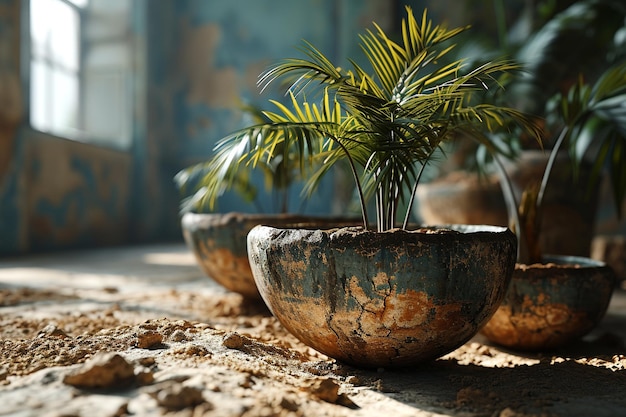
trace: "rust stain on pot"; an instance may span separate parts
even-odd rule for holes
[[[374,364],[378,362],[380,357],[396,358],[402,355],[396,346],[410,340],[429,340],[427,329],[417,335],[415,328],[433,319],[441,309],[448,310],[450,306],[441,307],[428,300],[427,294],[423,292],[409,291],[397,295],[397,289],[389,283],[395,279],[380,272],[364,285],[357,277],[348,278],[342,299],[338,304],[351,307],[339,308],[323,303],[319,299],[305,296],[296,283],[304,277],[306,263],[297,262],[291,263],[288,255],[280,260],[285,266],[285,276],[290,276],[290,281],[294,282],[293,290],[284,305],[285,311],[273,311],[285,327],[297,337],[329,356],[353,362],[355,358],[355,349],[361,357],[359,360]],[[284,297],[276,287],[265,286],[263,292],[271,299]],[[378,297],[372,297],[370,291],[373,287]],[[423,348],[417,342],[416,347]],[[320,258],[321,262],[327,262]]]
[[[321,304],[318,300],[304,297],[290,298],[290,302],[285,304],[285,310],[273,313],[281,319],[281,324],[300,340],[316,340],[317,351],[318,350],[328,355],[334,356],[340,353],[337,347],[337,335],[328,331],[329,325],[328,321],[329,313],[326,305]],[[266,291],[261,293],[269,294]]]
[[[247,256],[238,256],[228,249],[216,247],[215,241],[211,240],[207,240],[198,242],[198,250],[196,253],[196,258],[204,273],[226,288],[232,291],[237,292],[248,297],[253,297],[258,298],[258,292],[253,280],[252,274]]]
[[[184,214],[181,220],[181,224],[185,241],[194,254],[199,265],[206,275],[227,289],[241,294],[245,297],[258,300],[260,296],[256,287],[249,262],[246,241],[248,232],[255,226],[259,224],[286,224],[308,222],[312,221],[323,224],[336,222],[340,220],[288,214],[277,214],[271,215],[236,213],[190,213]]]
[[[379,363],[381,357],[389,358],[387,365],[405,362],[408,358],[436,356],[441,345],[435,341],[441,339],[455,340],[460,332],[470,336],[475,329],[474,325],[463,324],[469,320],[461,314],[462,307],[461,303],[438,304],[423,291],[408,290],[398,294],[396,287],[389,292],[382,301],[373,302],[365,296],[365,292],[356,279],[352,279],[350,287],[352,292],[348,295],[364,302],[351,309],[334,312],[327,324],[338,338],[332,338],[336,343],[329,352],[333,356],[350,362]]]
[[[329,231],[264,227],[258,226],[247,236],[252,270],[258,289],[269,308],[282,324],[302,342],[336,359],[362,366],[401,366],[432,359],[449,352],[469,340],[495,311],[503,296],[514,265],[516,244],[514,235],[504,228],[496,229],[501,233],[477,233],[470,237],[462,231],[438,230],[423,232],[392,231],[388,233],[364,232],[357,228],[334,229]]]
[[[386,274],[382,272],[380,272],[372,278],[372,282],[378,297],[371,297],[359,283],[359,277],[353,276],[348,280],[347,291],[347,296],[353,297],[357,304],[361,306],[365,311],[374,314],[376,319],[382,320],[382,314],[381,310],[384,311],[386,297],[390,294],[389,284],[389,280]],[[386,288],[381,288],[384,284]]]
[[[404,294],[396,294],[388,299],[382,314],[382,324],[387,328],[394,329],[409,328],[420,325],[428,321],[429,316],[431,316],[435,307],[428,299],[428,295],[422,291],[407,290]]]
[[[508,291],[501,305],[492,318],[481,331],[491,341],[510,348],[529,351],[548,350],[559,348],[587,334],[602,318],[608,306],[614,286],[614,274],[606,265],[584,258],[563,258],[562,264],[550,262],[533,265],[517,265]]]
[[[576,338],[585,334],[595,323],[582,312],[573,310],[565,304],[552,304],[548,303],[543,305],[527,305],[523,312],[516,312],[509,306],[503,306],[499,308],[494,316],[483,330],[483,334],[491,340],[496,341],[505,346],[525,350],[547,350],[557,348]]]

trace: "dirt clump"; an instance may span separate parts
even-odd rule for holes
[[[0,312],[0,397],[4,404],[0,416],[15,414],[22,416],[59,415],[108,417],[139,416],[263,416],[292,417],[321,415],[366,417],[392,414],[396,417],[413,416],[499,416],[503,417],[544,416],[623,415],[626,411],[626,353],[623,348],[623,335],[614,329],[623,328],[624,320],[615,318],[601,336],[571,347],[568,351],[539,354],[522,354],[495,347],[478,338],[438,360],[401,370],[355,368],[338,362],[306,346],[288,333],[263,305],[252,304],[231,293],[204,291],[192,287],[185,289],[155,289],[149,292],[99,291],[56,293],[52,290],[3,289],[10,301]]]

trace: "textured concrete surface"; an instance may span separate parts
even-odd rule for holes
[[[422,365],[399,370],[355,368],[335,361],[303,345],[280,326],[263,305],[244,303],[241,297],[223,289],[202,274],[189,251],[181,244],[69,252],[0,260],[0,415],[23,416],[146,416],[159,415],[198,416],[379,416],[384,413],[400,416],[626,416],[626,296],[623,290],[615,293],[607,316],[585,340],[557,352],[526,354],[498,348],[477,337],[445,357]]]

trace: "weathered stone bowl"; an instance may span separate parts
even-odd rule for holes
[[[615,285],[616,278],[612,269],[604,263],[583,257],[553,256],[544,258],[544,263],[531,265],[517,264],[505,298],[493,317],[480,332],[494,343],[516,350],[531,351],[552,350],[566,345],[580,338],[591,331],[602,319],[608,307]]]
[[[227,289],[238,293],[247,298],[260,299],[249,264],[246,246],[247,233],[255,226],[261,224],[281,225],[297,222],[301,222],[307,218],[302,216],[281,214],[270,215],[241,213],[195,213],[189,212],[182,216],[181,223],[183,236],[187,245],[193,253],[199,266],[206,275]]]
[[[397,230],[379,233],[355,227],[328,230],[296,229],[256,226],[248,235],[248,251],[253,274],[260,293],[270,310],[286,328],[305,344],[335,359],[362,367],[395,367],[414,364],[439,357],[457,348],[472,338],[495,312],[504,296],[515,264],[516,238],[508,228],[491,226],[462,226],[458,225],[409,231]]]
[[[339,224],[357,224],[356,220],[349,218],[310,216],[295,214],[259,214],[231,212],[227,213],[196,213],[188,212],[183,215],[181,221],[182,232],[185,242],[193,253],[199,266],[206,275],[228,290],[236,292],[249,299],[261,300],[251,271],[247,252],[246,241],[248,232],[254,227],[261,224],[277,226],[283,226],[291,224],[313,223],[329,227]]]

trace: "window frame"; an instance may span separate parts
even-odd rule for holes
[[[54,0],[68,5],[78,13],[78,21],[79,37],[77,41],[78,55],[78,66],[76,72],[78,93],[76,114],[77,120],[77,130],[70,132],[57,129],[40,129],[32,123],[32,108],[33,104],[32,87],[32,64],[34,55],[31,25],[31,6],[32,0],[22,2],[21,18],[22,22],[22,52],[21,57],[24,95],[27,99],[25,108],[28,127],[33,130],[50,136],[116,150],[130,151],[134,142],[135,119],[131,116],[121,128],[125,131],[117,137],[108,136],[95,134],[86,127],[86,118],[87,114],[86,103],[87,86],[86,81],[86,51],[89,46],[84,34],[89,12],[89,3],[84,7],[78,6],[69,0]],[[135,68],[129,67],[124,75],[130,84],[126,86],[130,93],[122,92],[125,108],[132,114],[135,110],[136,102],[130,91],[134,91],[134,84],[136,80]],[[130,39],[111,37],[129,48],[129,55],[135,54],[135,43]],[[133,0],[129,0],[128,12],[129,16],[129,22],[133,22],[133,17],[137,10]],[[52,67],[57,70],[62,66],[56,64]],[[122,114],[120,121],[124,122]]]

